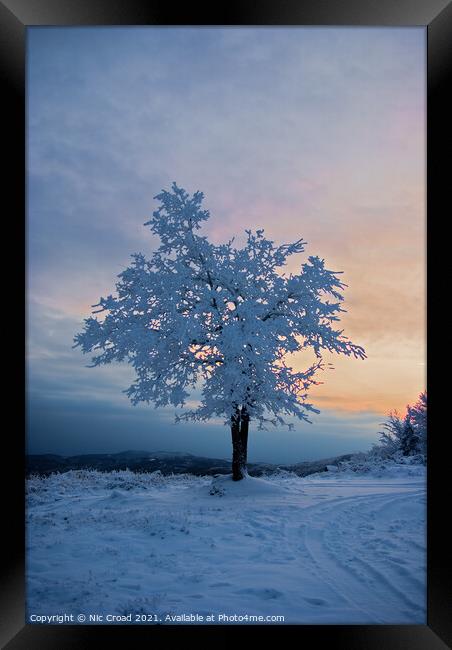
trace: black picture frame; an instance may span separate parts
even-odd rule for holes
[[[445,497],[449,461],[447,431],[441,432],[440,404],[447,404],[434,362],[439,353],[442,311],[435,299],[436,287],[442,280],[441,262],[446,259],[447,238],[443,236],[441,220],[447,213],[448,172],[450,165],[447,161],[447,122],[451,109],[447,94],[452,55],[452,4],[446,0],[312,0],[308,2],[281,0],[277,2],[241,3],[228,2],[212,8],[173,9],[163,2],[139,2],[135,0],[3,0],[0,4],[0,64],[3,91],[4,127],[3,151],[6,164],[3,187],[9,207],[3,222],[12,227],[12,234],[3,240],[15,252],[12,276],[20,281],[16,290],[7,285],[17,322],[12,329],[20,340],[15,347],[8,338],[6,367],[13,376],[13,384],[15,423],[3,438],[4,458],[11,470],[4,499],[3,568],[0,604],[2,628],[0,642],[8,650],[96,648],[110,639],[130,647],[164,639],[168,643],[182,633],[186,644],[198,637],[212,634],[227,643],[237,633],[243,634],[244,626],[201,627],[195,626],[44,626],[25,624],[24,537],[24,480],[25,438],[17,427],[18,413],[25,413],[25,369],[17,360],[17,352],[25,338],[24,302],[21,293],[25,277],[17,258],[17,251],[24,251],[25,233],[26,187],[24,170],[25,134],[25,39],[27,27],[38,25],[307,25],[425,26],[427,32],[427,225],[427,280],[428,350],[427,381],[429,396],[428,500],[428,625],[387,626],[383,625],[329,625],[265,626],[266,640],[280,639],[282,634],[295,631],[298,644],[313,643],[351,650],[441,649],[452,646],[452,580],[450,543],[444,529],[450,504]],[[248,626],[246,632],[256,634],[256,627]],[[8,410],[13,408],[8,398]]]

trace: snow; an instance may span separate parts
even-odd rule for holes
[[[285,471],[272,476],[233,482],[229,476],[199,477],[188,475],[162,476],[160,472],[137,474],[126,471],[104,473],[84,470],[31,478],[27,481],[27,617],[72,614],[124,615],[151,614],[164,623],[190,622],[182,616],[214,617],[217,624],[219,615],[283,616],[286,624],[426,624],[426,544],[425,467],[409,465],[360,475],[353,471],[327,472],[302,478]]]
[[[238,497],[246,497],[247,499],[255,497],[262,499],[263,495],[287,495],[288,490],[286,487],[279,485],[273,481],[265,480],[261,478],[247,476],[246,480],[238,481],[232,481],[232,475],[222,475],[214,478],[209,488],[209,494],[218,494],[219,496]]]

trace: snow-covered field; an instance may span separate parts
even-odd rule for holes
[[[164,476],[126,472],[75,471],[27,480],[27,558],[28,616],[74,615],[101,615],[100,623],[110,623],[105,617],[132,614],[132,623],[161,619],[162,623],[181,622],[176,616],[199,614],[206,623],[228,623],[218,616],[283,616],[285,624],[426,624],[426,491],[424,467],[404,466],[380,472],[379,476],[328,472],[303,478],[286,473],[262,479],[252,477],[235,484],[227,477]],[[267,619],[277,625],[283,622]]]

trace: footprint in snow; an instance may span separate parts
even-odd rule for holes
[[[328,603],[326,601],[320,598],[306,598],[305,596],[304,600],[310,604],[317,606],[327,605],[326,604]]]
[[[111,491],[110,498],[113,499],[122,499],[124,498],[124,494],[119,491],[115,489]]]
[[[184,578],[186,582],[194,583],[198,583],[202,582],[203,578],[199,575],[195,574],[191,575],[185,575]]]
[[[236,593],[241,594],[246,594],[253,595],[259,598],[267,600],[270,599],[276,599],[284,595],[283,593],[275,589],[271,588],[248,588],[246,589],[242,589],[237,591]]]

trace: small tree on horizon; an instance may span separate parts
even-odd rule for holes
[[[411,424],[418,438],[417,451],[425,457],[427,456],[427,392],[426,390],[419,394],[418,399],[414,405],[408,407],[409,411]]]
[[[375,447],[380,449],[385,453],[393,457],[398,453],[407,456],[420,455],[426,459],[427,451],[427,392],[423,391],[419,396],[417,401],[413,406],[407,405],[405,414],[403,417],[396,411],[391,411],[388,415],[387,419],[382,425],[383,429],[380,433],[380,445]]]
[[[231,429],[233,454],[232,461],[233,480],[241,480],[246,474],[249,423],[255,420],[261,429],[267,424],[293,426],[284,420],[283,415],[293,416],[309,422],[308,412],[320,413],[307,399],[309,388],[316,383],[315,373],[323,368],[322,353],[327,351],[363,359],[366,355],[363,348],[354,344],[333,326],[340,318],[343,284],[338,278],[339,272],[326,270],[323,259],[312,255],[300,266],[300,273],[287,275],[281,272],[290,256],[303,252],[306,242],[301,240],[277,246],[264,236],[264,230],[246,230],[247,240],[241,249],[233,245],[234,240],[215,246],[197,232],[210,213],[201,209],[203,194],[198,191],[191,196],[174,182],[170,192],[164,190],[155,197],[161,204],[146,225],[160,238],[160,245],[148,261],[142,254],[132,254],[132,264],[119,275],[115,295],[100,299],[94,314],[103,313],[105,318],[90,317],[84,320],[84,331],[75,336],[74,342],[84,353],[93,352],[92,366],[118,361],[131,363],[137,378],[126,391],[133,404],[145,402],[159,406],[183,407],[192,390],[203,384],[199,406],[176,416],[176,420],[205,420],[222,416]],[[313,349],[317,360],[304,371],[297,371],[287,363],[289,355],[307,349]]]

